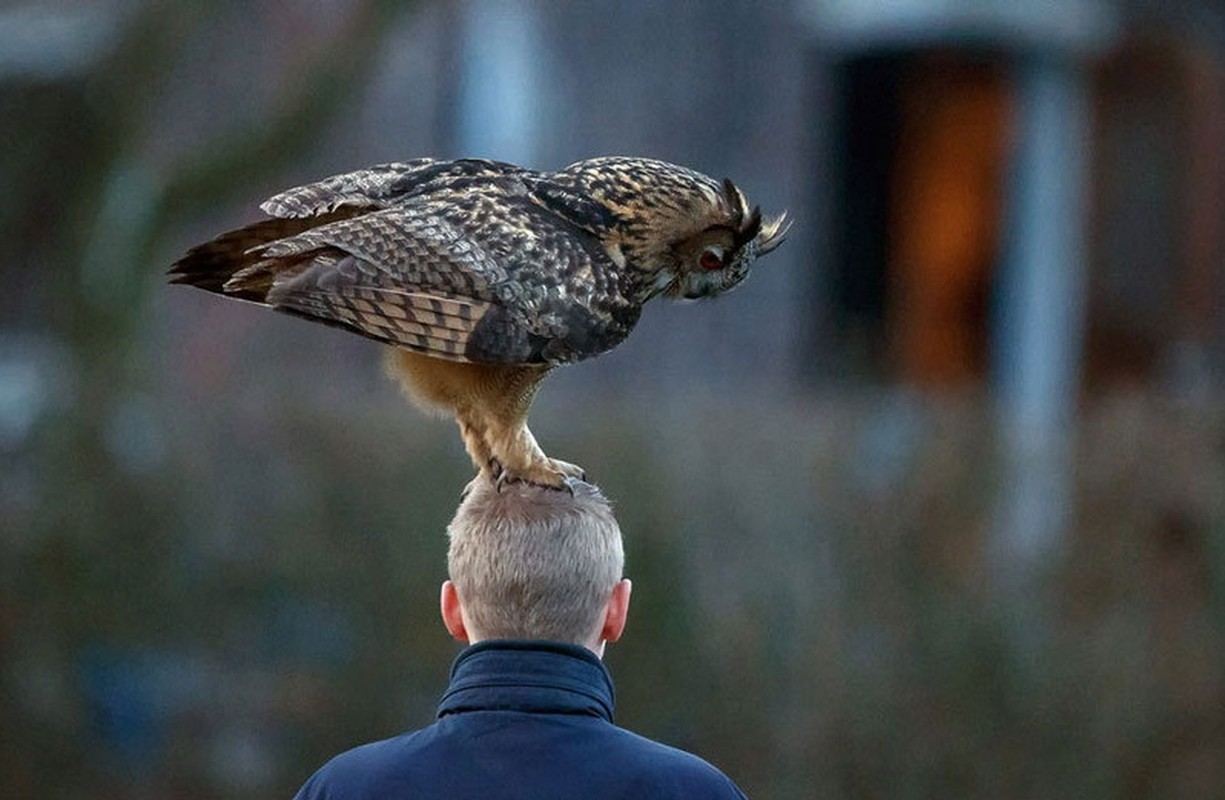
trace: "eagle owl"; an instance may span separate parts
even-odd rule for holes
[[[785,213],[766,220],[729,179],[721,182],[684,167],[645,158],[606,157],[580,161],[556,172],[539,172],[496,161],[419,159],[354,171],[282,192],[260,206],[270,216],[195,247],[170,268],[171,280],[345,329],[390,345],[388,367],[416,402],[454,414],[473,464],[498,481],[520,480],[561,489],[584,474],[578,466],[546,457],[525,424],[529,406],[542,379],[556,366],[595,356],[617,346],[635,326],[644,303],[653,297],[704,298],[738,286],[756,258],[778,247],[787,232]]]

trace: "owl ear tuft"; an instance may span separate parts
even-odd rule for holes
[[[756,238],[762,226],[762,218],[760,206],[755,206],[738,231],[737,240],[746,242]]]
[[[760,230],[762,219],[759,205],[748,211],[747,196],[728,178],[724,178],[723,183],[723,194],[731,212],[729,226],[734,233],[735,245],[738,248],[755,238]]]
[[[725,177],[722,186],[724,199],[731,213],[731,227],[738,230],[743,222],[747,209],[747,199],[743,193],[730,179]]]

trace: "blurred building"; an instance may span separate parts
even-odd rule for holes
[[[1174,4],[1151,14],[1119,2],[902,3],[814,2],[806,6],[821,47],[821,66],[832,79],[836,123],[826,148],[838,178],[826,195],[831,211],[834,329],[850,339],[852,357],[866,357],[884,377],[937,387],[984,381],[1044,382],[1031,369],[1065,371],[1058,380],[1091,390],[1125,380],[1190,388],[1208,378],[1221,356],[1222,172],[1222,42],[1219,18],[1206,5]]]
[[[467,5],[435,22],[456,39],[457,69],[440,91],[453,100],[440,149],[550,165],[601,152],[646,152],[737,177],[766,206],[793,205],[802,211],[794,245],[781,264],[765,263],[731,309],[694,319],[676,311],[651,340],[661,372],[694,370],[715,381],[748,363],[774,381],[862,379],[946,388],[988,384],[1008,392],[1078,392],[1136,380],[1189,390],[1218,374],[1222,344],[1223,100],[1225,93],[1221,8],[1212,3],[1146,4],[1099,0],[876,3],[857,0],[811,0],[765,7],[625,4],[613,11],[544,3]],[[693,359],[719,330],[738,335]],[[784,359],[745,358],[767,346]]]

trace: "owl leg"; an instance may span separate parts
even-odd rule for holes
[[[495,477],[501,472],[501,468],[488,443],[485,426],[476,422],[471,415],[456,411],[456,419],[460,429],[461,438],[474,465],[484,475]]]
[[[400,381],[411,399],[425,408],[453,414],[458,424],[465,447],[475,466],[482,474],[499,482],[523,481],[559,489],[567,488],[570,480],[584,477],[582,468],[546,456],[527,427],[526,418],[537,388],[549,371],[545,366],[479,364],[447,361],[402,349],[391,350],[389,361],[390,372]]]
[[[521,481],[557,489],[573,490],[570,484],[573,479],[583,480],[586,474],[580,467],[545,455],[526,424],[527,411],[536,388],[534,384],[523,394],[512,392],[501,394],[510,402],[490,404],[479,411],[480,422],[473,426],[474,439],[479,436],[481,441],[473,441],[468,450],[476,458],[488,453],[489,460],[482,462],[490,465],[490,470],[499,485],[509,482]]]
[[[524,418],[500,419],[496,416],[491,417],[475,409],[464,409],[456,414],[465,447],[474,464],[483,475],[496,481],[499,487],[505,483],[521,481],[559,489],[568,489],[570,479],[584,480],[585,474],[581,467],[548,457],[543,452],[527,426]]]
[[[527,425],[527,415],[538,386],[549,370],[536,367],[505,367],[500,369],[491,384],[493,388],[477,406],[484,442],[475,448],[480,452],[489,451],[495,464],[494,475],[499,483],[522,481],[558,489],[569,489],[572,479],[583,480],[585,473],[579,466],[546,457]]]
[[[546,456],[527,427],[525,418],[495,421],[488,431],[488,444],[494,455],[494,461],[500,469],[494,472],[499,486],[508,482],[522,481],[552,488],[572,490],[571,481],[585,479],[585,472],[581,467]]]

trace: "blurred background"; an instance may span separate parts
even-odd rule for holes
[[[0,797],[9,798],[286,798],[333,753],[429,723],[456,649],[437,620],[436,596],[445,571],[444,527],[471,472],[453,425],[410,410],[384,375],[375,343],[164,282],[164,269],[189,246],[258,217],[257,203],[281,188],[374,163],[420,156],[489,156],[550,170],[599,153],[654,156],[734,179],[765,211],[792,210],[793,235],[736,293],[705,304],[651,303],[631,339],[610,354],[555,374],[536,403],[532,426],[548,453],[583,464],[619,507],[636,594],[627,637],[609,651],[622,725],[706,756],[755,797],[1218,798],[1225,781],[1225,3],[1169,0],[880,0],[533,2],[11,0],[0,4]]]

